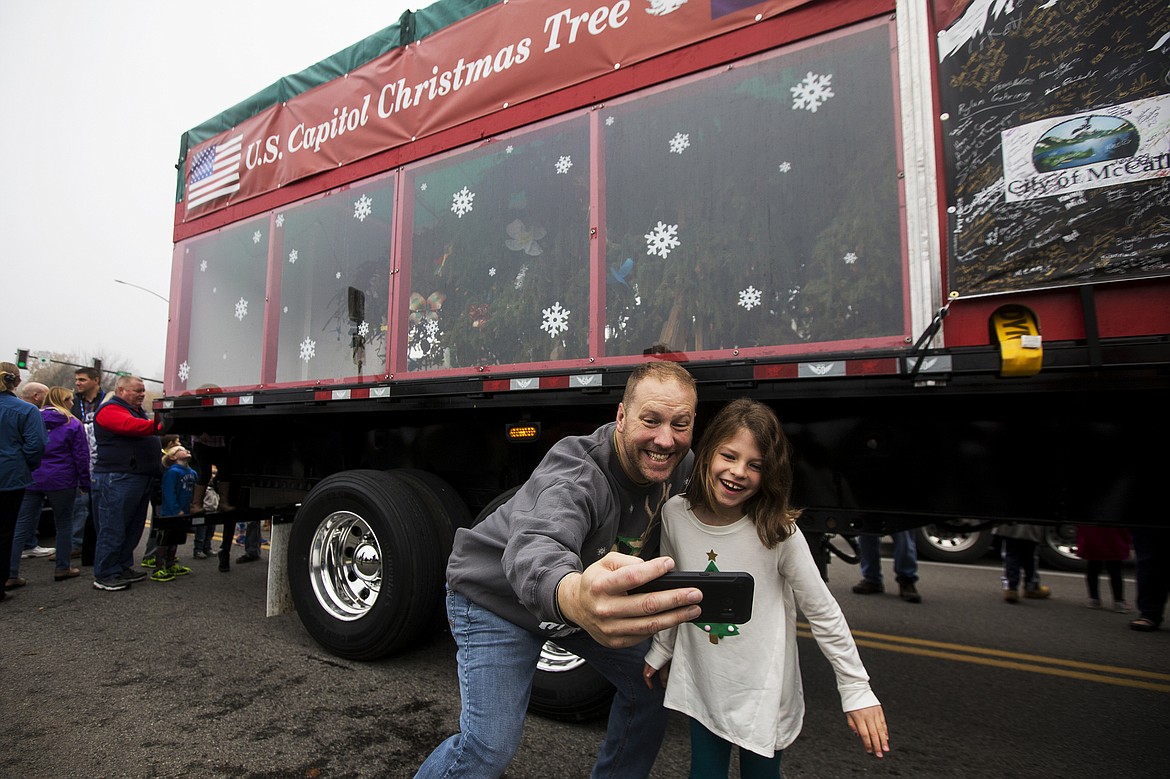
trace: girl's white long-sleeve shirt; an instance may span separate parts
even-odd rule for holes
[[[675,559],[676,570],[706,570],[711,562],[720,571],[748,571],[756,581],[752,618],[741,626],[688,623],[656,634],[645,662],[658,670],[671,661],[664,705],[696,719],[711,732],[736,745],[767,757],[791,744],[800,732],[805,708],[799,667],[796,631],[797,606],[808,621],[820,649],[834,669],[844,712],[879,704],[841,609],[822,579],[803,534],[799,531],[771,550],[763,545],[750,518],[745,517],[728,526],[706,526],[693,514],[683,494],[670,499],[663,508],[662,553]]]

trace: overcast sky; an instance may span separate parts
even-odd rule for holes
[[[432,0],[344,0],[333,4],[312,0],[241,0],[211,5],[163,0],[0,0],[0,220],[1,360],[13,361],[18,348],[77,355],[86,365],[96,356],[148,378],[162,379],[168,307],[163,301],[169,291],[177,160],[181,134],[285,76],[301,70],[397,21],[403,10],[429,6]]]

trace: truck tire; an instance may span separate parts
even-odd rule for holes
[[[977,561],[987,554],[992,544],[992,533],[990,527],[980,527],[981,523],[971,520],[959,520],[951,523],[924,526],[917,529],[915,539],[918,558],[939,562],[966,563]]]
[[[563,649],[549,640],[542,648],[533,682],[528,711],[550,719],[571,722],[581,722],[598,718],[608,712],[615,692],[613,686],[583,659]],[[509,489],[491,501],[476,517],[473,524],[477,524],[518,492],[519,486]]]
[[[397,469],[392,472],[411,485],[420,501],[427,506],[440,540],[440,554],[445,571],[446,562],[451,552],[454,533],[457,529],[470,526],[471,518],[468,508],[448,482],[430,472],[413,469]],[[432,622],[433,632],[440,632],[449,625],[444,600],[441,596],[436,604]]]
[[[442,545],[442,553],[444,561],[449,554],[455,530],[471,526],[471,517],[468,508],[451,485],[441,478],[427,471],[412,469],[399,469],[392,472],[414,486],[417,497],[427,506],[439,532]]]
[[[328,476],[309,493],[297,514],[289,537],[288,564],[290,590],[296,610],[307,631],[320,645],[333,654],[353,660],[377,659],[409,645],[433,625],[433,617],[441,599],[445,559],[440,531],[425,503],[417,497],[417,485],[393,473],[356,469]]]
[[[1061,524],[1056,526],[1045,528],[1044,542],[1039,545],[1038,552],[1041,561],[1048,567],[1056,570],[1079,571],[1084,571],[1086,567],[1086,561],[1076,555],[1076,526],[1072,524]]]

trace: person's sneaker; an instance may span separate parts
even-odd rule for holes
[[[1092,609],[1098,609],[1102,608],[1102,601],[1098,598],[1089,598],[1086,603],[1086,607]]]
[[[1044,599],[1050,597],[1051,593],[1050,588],[1044,585],[1039,585],[1034,588],[1025,588],[1023,595],[1025,598],[1032,599]]]
[[[93,588],[98,590],[113,591],[128,589],[132,586],[130,582],[120,578],[108,579],[95,579],[93,583]]]
[[[1115,601],[1114,603],[1113,610],[1118,613],[1128,613],[1131,609],[1130,604],[1126,601]]]
[[[147,572],[139,569],[129,568],[125,568],[121,573],[118,578],[123,581],[131,583],[138,582],[145,580],[148,576]]]
[[[899,584],[899,595],[901,599],[909,603],[921,603],[921,597],[917,590],[913,582],[904,582]]]
[[[884,585],[880,582],[875,582],[867,579],[862,579],[857,585],[852,586],[852,592],[859,594],[876,594],[884,592]]]
[[[156,568],[156,559],[154,556],[142,558],[141,564],[143,568],[147,568],[151,569]]]
[[[174,563],[165,569],[174,576],[181,576],[189,574],[192,569],[186,566],[181,565],[177,563]]]
[[[196,559],[205,559],[209,556],[201,550],[195,550],[192,556]]]
[[[1003,598],[1006,603],[1017,603],[1019,599],[1019,592],[1015,589],[1003,589]]]
[[[150,574],[149,578],[151,581],[162,582],[168,582],[173,580],[176,576],[167,568],[161,567]]]
[[[55,552],[55,548],[48,548],[37,545],[32,548],[23,551],[20,558],[38,558],[51,556]]]
[[[255,561],[260,560],[260,555],[250,554],[245,554],[237,557],[236,562],[239,563],[247,563]]]

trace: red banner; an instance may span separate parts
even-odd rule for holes
[[[812,0],[620,0],[588,4],[555,4],[545,0],[514,0],[492,6],[407,47],[397,49],[346,75],[270,108],[191,150],[186,168],[185,221],[319,173],[653,57],[780,14]]]

